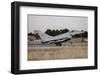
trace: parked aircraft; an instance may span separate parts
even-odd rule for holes
[[[72,36],[83,33],[82,31],[70,31],[66,33],[55,36],[50,36],[44,33],[39,30],[35,30],[34,33],[36,33],[40,36],[41,40],[41,44],[42,43],[46,44],[44,43],[51,44],[56,44],[57,46],[61,46],[63,42],[64,42],[68,41],[72,39]]]

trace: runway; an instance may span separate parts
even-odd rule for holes
[[[57,46],[56,44],[34,44],[28,45],[28,48],[35,49],[35,48],[39,49],[42,48],[40,49],[49,48],[63,48],[61,47],[66,48],[70,46],[71,46],[79,48],[81,48],[82,45],[83,47],[89,45],[85,42],[76,42],[78,43],[74,42],[73,43],[67,42],[65,42],[64,44],[63,42],[61,46]]]

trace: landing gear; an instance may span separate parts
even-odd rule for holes
[[[63,44],[60,43],[56,43],[57,46],[61,46]]]
[[[70,42],[71,44],[73,43],[71,42]]]

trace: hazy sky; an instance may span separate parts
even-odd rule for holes
[[[83,30],[87,31],[88,29],[88,17],[73,16],[59,16],[45,15],[39,15],[29,14],[27,20],[28,18],[28,34],[30,32],[34,32],[34,30],[42,30],[40,31],[44,32],[48,29],[65,29],[66,28],[70,30]]]

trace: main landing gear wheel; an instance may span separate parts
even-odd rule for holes
[[[63,44],[60,43],[56,43],[57,46],[61,46]]]

